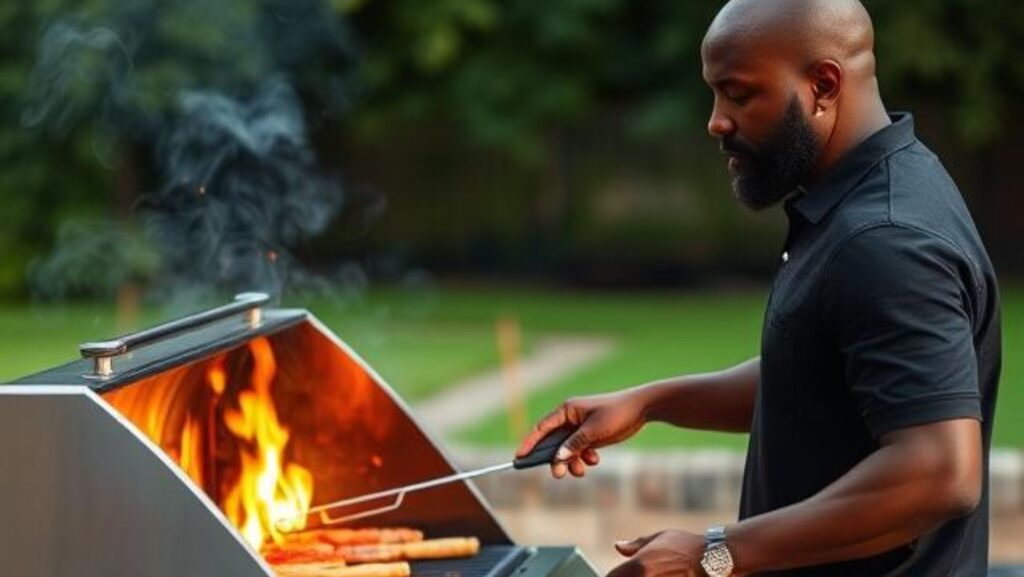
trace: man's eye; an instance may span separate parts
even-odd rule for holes
[[[750,96],[749,92],[741,91],[736,91],[727,93],[728,98],[735,103],[740,105],[745,104],[749,100]]]

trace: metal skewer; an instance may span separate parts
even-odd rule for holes
[[[521,470],[551,463],[562,444],[572,433],[574,429],[560,428],[550,433],[539,442],[530,453],[513,461],[437,478],[404,486],[327,503],[313,507],[303,514],[289,518],[278,519],[274,526],[280,531],[285,533],[295,531],[303,526],[302,520],[311,515],[318,515],[322,525],[333,525],[383,514],[398,509],[402,505],[407,494],[511,469]],[[331,516],[329,512],[395,496],[394,502],[383,506],[337,517]]]

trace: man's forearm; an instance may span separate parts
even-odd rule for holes
[[[883,446],[819,494],[797,504],[745,520],[729,528],[728,539],[740,574],[745,575],[758,572],[832,563],[879,554],[905,544],[948,521],[967,513],[975,506],[980,492],[980,451],[971,444],[981,445],[976,421],[938,425],[948,430],[960,426],[960,434],[952,443],[941,446],[930,441]]]
[[[760,374],[760,358],[755,358],[720,372],[687,376],[655,382],[639,388],[637,393],[644,396],[648,407],[647,420],[663,422],[686,428],[733,432],[749,432]]]

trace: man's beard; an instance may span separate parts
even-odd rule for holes
[[[759,147],[754,147],[737,141],[732,137],[724,137],[721,148],[724,152],[739,156],[732,183],[734,196],[752,210],[759,211],[771,206],[782,200],[807,178],[821,151],[821,145],[808,120],[801,110],[799,100],[794,96],[780,122]]]

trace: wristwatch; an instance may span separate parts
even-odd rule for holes
[[[705,533],[705,550],[701,562],[702,567],[709,577],[730,577],[734,569],[734,563],[726,542],[725,528],[721,526],[714,526],[707,529]]]

